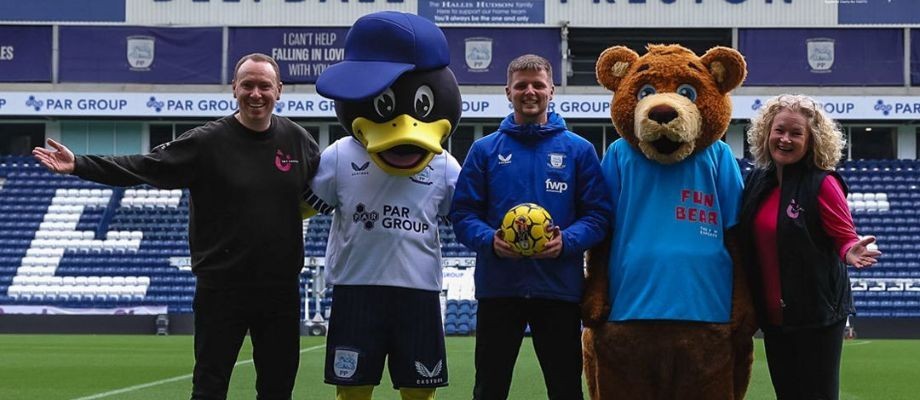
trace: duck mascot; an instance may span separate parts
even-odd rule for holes
[[[403,399],[433,399],[436,388],[449,384],[440,303],[442,272],[438,221],[448,213],[460,165],[442,146],[457,126],[461,112],[460,90],[449,65],[449,49],[443,32],[431,22],[415,15],[397,12],[379,12],[360,17],[345,37],[345,60],[328,68],[317,80],[316,89],[320,95],[334,100],[337,119],[350,135],[329,145],[322,153],[318,171],[304,200],[318,211],[333,214],[325,259],[327,282],[333,285],[332,305],[326,349],[325,382],[336,386],[337,400],[371,400],[374,387],[380,383],[385,361],[394,387]]]

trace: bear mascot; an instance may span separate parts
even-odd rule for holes
[[[732,48],[714,47],[701,57],[678,45],[650,45],[643,56],[621,45],[606,49],[595,64],[598,82],[614,93],[610,116],[621,138],[611,144],[601,164],[613,200],[614,216],[612,236],[589,252],[585,292],[583,300],[585,372],[591,399],[687,399],[716,400],[743,399],[749,382],[753,357],[752,335],[757,328],[735,233],[731,229],[738,223],[742,188],[741,170],[728,145],[721,141],[731,119],[730,91],[741,84],[747,72],[743,56]]]
[[[449,67],[449,50],[445,34],[432,22],[413,14],[387,11],[364,15],[353,24],[345,39],[345,59],[325,70],[315,83],[318,94],[334,100],[337,119],[350,135],[338,140],[323,150],[315,179],[311,180],[305,201],[313,208],[326,214],[334,209],[326,253],[326,282],[333,285],[332,304],[326,348],[325,382],[336,386],[337,400],[369,400],[380,383],[385,362],[393,385],[403,400],[433,400],[436,388],[449,384],[440,301],[442,270],[438,221],[447,216],[461,165],[441,146],[457,126],[461,112],[459,85]]]

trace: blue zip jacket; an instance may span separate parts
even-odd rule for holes
[[[476,298],[512,297],[553,299],[574,302],[580,302],[583,289],[583,252],[604,238],[609,226],[611,201],[593,144],[567,129],[564,121],[557,113],[549,113],[547,125],[516,125],[512,114],[504,119],[498,131],[476,141],[470,150],[458,178],[450,216],[458,240],[477,253],[475,276]],[[496,256],[493,249],[493,237],[507,211],[515,205],[528,202],[544,206],[562,232],[563,250],[557,259],[504,259]]]

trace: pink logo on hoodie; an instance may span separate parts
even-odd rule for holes
[[[292,164],[296,164],[300,161],[294,159],[289,155],[284,154],[280,149],[276,151],[275,161],[275,165],[277,169],[283,172],[287,172],[291,170]]]
[[[799,206],[793,198],[788,206],[787,205],[786,212],[787,216],[792,219],[797,219],[799,216],[801,211],[805,210]]]

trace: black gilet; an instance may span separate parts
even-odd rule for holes
[[[818,195],[823,181],[828,174],[839,180],[845,196],[848,190],[844,181],[836,172],[821,170],[804,162],[784,167],[777,221],[777,243],[781,288],[782,329],[787,330],[830,325],[855,312],[845,263],[840,260],[832,238],[824,231],[819,210]],[[767,169],[754,169],[746,179],[741,222],[745,260],[756,306],[761,317],[761,325],[765,326],[765,310],[759,263],[754,246],[753,221],[760,204],[777,184],[775,166]]]

